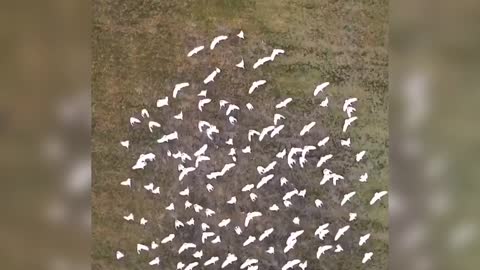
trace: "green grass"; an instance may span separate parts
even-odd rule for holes
[[[139,113],[142,108],[149,108],[153,117],[162,118],[160,113],[153,110],[156,100],[170,93],[172,84],[184,77],[199,80],[210,66],[199,60],[186,60],[186,52],[195,45],[207,42],[216,35],[224,33],[236,34],[240,28],[245,31],[246,39],[240,49],[233,46],[227,48],[243,55],[250,65],[273,48],[284,48],[287,54],[241,80],[233,73],[224,72],[225,78],[219,81],[215,96],[233,97],[240,103],[250,99],[239,92],[248,82],[261,76],[266,77],[269,83],[264,93],[259,92],[255,101],[259,104],[271,104],[292,95],[296,101],[287,114],[299,116],[294,127],[302,125],[313,117],[335,138],[341,138],[342,113],[338,111],[344,99],[351,96],[358,97],[357,114],[360,119],[349,134],[353,145],[351,151],[332,148],[342,159],[334,169],[348,171],[356,175],[368,170],[369,180],[368,185],[357,185],[360,200],[365,204],[376,190],[388,188],[388,76],[388,57],[386,48],[388,17],[388,1],[297,1],[278,0],[250,1],[220,0],[214,1],[113,1],[99,0],[94,4],[93,45],[93,179],[93,246],[92,253],[93,269],[143,269],[148,258],[132,256],[123,264],[115,262],[114,253],[118,248],[134,255],[136,242],[143,240],[147,242],[163,237],[168,230],[157,225],[144,228],[123,222],[122,216],[134,211],[136,217],[151,216],[150,223],[171,222],[171,218],[162,214],[164,205],[168,204],[167,198],[153,199],[142,191],[133,193],[120,187],[118,183],[129,177],[145,183],[151,179],[161,183],[163,191],[180,188],[181,184],[175,183],[169,187],[168,177],[153,170],[133,174],[129,168],[141,152],[156,150],[157,145],[148,132],[129,129],[129,116]],[[382,203],[374,207],[360,210],[365,214],[359,220],[359,233],[372,228],[376,231],[370,246],[375,253],[369,269],[385,269],[388,253],[388,221],[386,204]],[[331,82],[328,92],[333,108],[327,114],[312,110],[313,100],[311,94],[316,84],[325,81]],[[356,256],[337,256],[327,262],[312,260],[308,263],[312,269],[361,269]],[[367,163],[351,169],[354,154],[363,149],[367,150]],[[350,190],[350,186],[340,186],[336,189],[324,189],[317,194],[328,198],[339,197],[338,192]],[[119,142],[129,137],[133,145],[128,154],[119,146]],[[213,64],[229,61],[231,54],[214,54]],[[294,174],[301,178],[305,177],[318,184],[320,177],[309,171],[302,174]],[[321,212],[326,216],[336,216],[335,212]],[[176,259],[168,256],[164,261],[173,263]],[[265,151],[275,148],[273,143]]]

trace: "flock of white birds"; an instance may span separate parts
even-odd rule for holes
[[[175,241],[179,241],[178,232],[187,226],[191,227],[196,226],[201,236],[201,242],[183,241],[179,244],[178,254],[189,253],[192,259],[188,261],[177,261],[176,270],[208,269],[216,265],[216,268],[237,267],[250,270],[261,269],[261,262],[256,258],[241,258],[227,250],[223,257],[209,255],[203,248],[208,245],[215,245],[222,242],[223,234],[214,232],[213,228],[224,228],[223,233],[234,232],[243,242],[243,247],[257,244],[276,234],[276,228],[272,227],[261,232],[257,235],[244,235],[244,229],[262,219],[267,211],[276,212],[292,207],[292,200],[294,196],[304,200],[308,195],[306,189],[298,190],[293,181],[289,181],[286,177],[274,173],[276,167],[282,162],[286,162],[291,169],[303,168],[308,161],[308,154],[326,147],[331,138],[318,138],[318,144],[299,147],[284,148],[276,154],[266,166],[257,166],[256,171],[258,179],[242,187],[240,191],[226,201],[227,205],[237,205],[237,196],[243,195],[252,203],[263,199],[256,194],[256,190],[267,189],[269,185],[289,185],[293,188],[284,194],[281,202],[273,203],[266,209],[259,209],[246,213],[236,213],[244,221],[240,224],[234,224],[232,216],[217,217],[221,221],[216,224],[198,221],[201,217],[207,220],[211,217],[217,215],[216,210],[188,201],[193,192],[204,192],[211,193],[226,175],[232,173],[237,164],[237,151],[241,151],[243,155],[253,154],[251,145],[235,145],[232,137],[223,142],[230,147],[229,157],[231,161],[224,164],[217,170],[206,173],[206,182],[205,191],[190,189],[188,185],[177,194],[183,199],[183,206],[172,202],[161,207],[168,211],[190,211],[191,218],[186,220],[175,219],[171,232],[150,243],[137,243],[136,253],[152,252],[161,245],[170,245]],[[178,162],[178,181],[187,182],[201,164],[211,162],[209,152],[217,150],[213,138],[222,131],[215,125],[205,120],[197,122],[198,132],[205,135],[211,141],[199,147],[194,153],[179,152],[173,153],[169,150],[164,153],[144,153],[140,155],[131,170],[142,170],[155,161],[157,155],[163,154]],[[320,260],[329,253],[339,253],[344,251],[338,240],[347,234],[357,217],[357,213],[349,213],[348,224],[335,230],[329,223],[319,224],[313,235],[306,235],[301,227],[302,222],[298,216],[294,217],[291,222],[298,226],[298,230],[291,231],[282,250],[275,250],[274,246],[265,247],[264,252],[273,256],[277,252],[289,253],[302,238],[318,239],[319,243],[316,248],[316,258]],[[274,107],[273,125],[256,130],[250,129],[246,135],[248,142],[269,140],[282,133],[286,119],[282,112],[294,99],[286,98]],[[330,183],[335,187],[338,181],[343,181],[345,177],[327,168],[329,161],[333,158],[333,154],[325,154],[315,161],[320,174],[319,187]],[[156,104],[157,110],[167,110],[172,101],[182,98],[181,92],[191,91],[189,82],[179,82],[173,88],[172,95],[158,99]],[[218,100],[218,113],[225,114],[230,125],[237,125],[237,115],[242,110],[240,106],[226,100]],[[163,124],[151,119],[148,111],[144,108],[138,117],[130,117],[130,126],[148,125],[149,132],[154,133],[159,131]],[[347,135],[347,131],[358,118],[354,115],[357,98],[346,98],[342,109],[346,116],[342,128],[343,134]],[[320,96],[319,107],[329,107],[329,100],[327,95],[329,83],[324,82],[312,88],[314,97]],[[199,102],[195,105],[200,116],[206,106],[214,106],[214,100],[208,97],[208,90],[203,90],[196,94]],[[144,185],[129,178],[119,184],[128,187],[139,185],[152,194],[161,195],[161,189],[152,182]],[[182,140],[182,134],[176,131],[171,131],[165,134],[159,134],[158,144],[166,144]],[[297,258],[281,263],[283,270],[299,268],[305,270],[309,261]],[[260,58],[253,64],[252,69],[256,69],[284,54],[284,50],[274,49],[270,56]],[[245,95],[253,95],[268,83],[261,79],[252,82],[250,88],[245,90]],[[214,83],[217,76],[221,76],[222,70],[217,67],[203,80],[205,88]],[[127,222],[134,222],[145,226],[149,220],[144,217],[137,217],[133,212],[122,217]],[[298,137],[303,137],[316,127],[317,122],[313,121],[304,125],[298,132]],[[212,51],[219,47],[221,43],[231,37],[223,35],[214,38],[209,47]],[[380,191],[373,194],[369,204],[374,205],[386,195],[388,191]],[[343,195],[340,206],[346,205],[356,194],[355,190]],[[188,52],[187,57],[193,57],[205,50],[205,46],[198,46]],[[148,262],[150,266],[160,266],[163,258],[157,255]],[[125,256],[135,256],[119,249],[116,253],[116,260],[123,260]],[[370,233],[358,237],[358,246],[363,246],[370,237]],[[361,151],[355,155],[356,162],[362,162],[367,155],[367,151]],[[351,138],[344,138],[340,140],[340,146],[350,148]],[[374,252],[365,252],[361,263],[367,263],[372,257]],[[235,66],[240,69],[247,69],[242,57]],[[321,244],[331,232],[334,241],[329,244]],[[320,209],[323,205],[322,200],[314,198],[315,207]],[[183,114],[181,111],[173,117],[177,121],[183,121]],[[256,110],[250,102],[244,105],[247,111]],[[368,174],[364,173],[357,181],[367,182]],[[121,147],[130,148],[130,141],[121,141]],[[233,38],[244,39],[245,34],[241,31]]]

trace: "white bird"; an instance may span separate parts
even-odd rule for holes
[[[215,235],[215,233],[211,232],[203,232],[202,235],[202,243],[206,243],[204,242],[210,237],[216,236]],[[204,222],[202,225],[205,224]],[[205,229],[206,231],[206,228]]]
[[[194,156],[198,157],[199,156],[204,155],[207,149],[208,149],[208,145],[206,144],[205,144],[199,148],[194,154]]]
[[[262,216],[262,213],[257,211],[253,211],[255,212],[251,212],[247,213],[247,215],[245,219],[244,226],[247,227],[248,227],[249,224],[252,219],[258,217]]]
[[[152,189],[152,194],[160,194],[160,187],[156,187],[153,191]]]
[[[200,93],[196,96],[202,97],[206,97],[207,95],[207,90],[204,90],[200,91]]]
[[[281,177],[280,181],[280,185],[282,186],[286,184],[288,181],[285,177]]]
[[[355,191],[348,193],[344,195],[342,200],[341,202],[341,206],[342,206],[353,197],[356,193]]]
[[[271,133],[270,136],[272,138],[280,133],[280,132],[284,127],[284,125],[280,125],[280,126],[275,127]]]
[[[368,173],[364,173],[364,174],[360,176],[359,181],[362,182],[367,182],[368,177]]]
[[[327,96],[320,104],[321,107],[328,107],[328,103],[329,101]]]
[[[223,219],[218,225],[218,227],[224,227],[228,225],[231,221],[231,219]]]
[[[214,190],[213,184],[212,186],[209,182],[206,186],[207,191],[210,192]]]
[[[186,265],[181,262],[178,262],[177,265],[177,270],[182,270],[185,266]]]
[[[131,187],[131,179],[129,178],[126,180],[121,182],[120,184],[124,186],[128,186]]]
[[[183,120],[183,112],[182,111],[178,114],[173,116],[173,118],[179,120]]]
[[[124,257],[124,254],[122,252],[118,251],[117,250],[116,255],[117,260],[118,260]]]
[[[325,137],[318,142],[317,145],[318,147],[322,147],[322,146],[326,145],[326,144],[329,140],[330,139],[328,135],[327,137]]]
[[[224,35],[220,35],[222,36],[218,36],[213,39],[210,45],[210,50],[213,50],[218,43],[227,39],[228,39],[228,36]]]
[[[276,156],[277,158],[282,159],[285,157],[286,153],[286,149],[283,149],[283,150],[277,153]]]
[[[194,270],[192,269],[199,265],[199,263],[197,262],[193,262],[189,264],[185,267],[185,269],[183,270]]]
[[[274,247],[271,246],[265,251],[269,254],[274,254]]]
[[[244,39],[244,32],[241,30],[237,35],[237,37],[241,38],[239,39]]]
[[[273,60],[271,56],[267,56],[269,57],[263,57],[259,59],[254,63],[253,68],[253,69],[257,69],[260,66],[264,64],[269,61],[272,61]]]
[[[155,127],[159,127],[158,128],[162,126],[157,122],[153,121],[149,121],[148,125],[149,127],[150,132],[153,132],[153,128]]]
[[[349,230],[350,226],[348,225],[346,226],[345,226],[339,229],[336,234],[334,240],[336,241],[343,235],[344,235],[345,232]]]
[[[190,84],[187,82],[183,82],[185,83],[180,83],[175,85],[173,92],[173,98],[176,98],[179,91],[186,87],[188,87]]]
[[[356,98],[348,98],[350,99],[346,99],[344,102],[343,109],[344,112],[347,111],[347,108],[350,107],[351,104],[359,100]]]
[[[305,198],[306,193],[306,189],[302,189],[304,190],[299,191],[298,196],[301,197]]]
[[[246,106],[249,111],[253,110],[254,108],[252,104],[251,103],[247,103]]]
[[[145,245],[141,244],[137,244],[137,253],[140,254],[140,251],[149,251],[149,247]]]
[[[373,255],[373,252],[367,252],[369,253],[365,253],[364,256],[362,260],[362,264],[364,264],[369,260],[370,260]]]
[[[291,269],[295,266],[299,264],[301,261],[299,259],[296,259],[288,261],[285,265],[282,266],[281,270],[286,270]]]
[[[286,99],[282,101],[276,105],[275,106],[276,109],[280,109],[285,107],[292,101],[294,100],[291,98],[286,98]]]
[[[268,175],[264,177],[262,177],[262,178],[257,184],[256,188],[258,189],[269,182],[269,181],[273,179],[274,175],[273,174],[269,174],[271,175]]]
[[[188,187],[183,190],[179,192],[179,195],[184,196],[189,196],[189,188]]]
[[[150,116],[149,117],[149,113],[146,109],[142,109],[141,114],[142,117],[145,118],[149,118]]]
[[[358,117],[354,116],[356,117],[352,117],[345,119],[342,132],[346,132],[348,128],[352,123],[358,119]]]
[[[352,221],[356,219],[357,215],[356,213],[349,213],[349,221]]]
[[[347,112],[347,116],[350,117],[352,117],[352,113],[357,110],[353,107],[347,107],[346,112]]]
[[[204,49],[204,46],[200,46],[193,48],[189,53],[188,51],[187,57],[190,57],[196,54]]]
[[[290,200],[293,196],[298,194],[298,189],[294,189],[294,190],[287,192],[285,194],[282,199],[285,201],[286,200]]]
[[[201,162],[205,161],[209,161],[211,159],[207,156],[198,156],[195,162],[195,167],[197,167],[197,169],[200,163]]]
[[[284,50],[280,49],[273,49],[273,52],[272,50],[271,57],[270,55],[272,62],[275,58],[275,57],[281,54],[284,54],[285,52]]]
[[[262,141],[263,139],[267,134],[275,129],[275,126],[268,126],[264,128],[263,128],[259,136],[259,141]]]
[[[206,218],[207,217],[209,217],[215,214],[216,212],[211,209],[207,208],[205,211]]]
[[[210,82],[214,82],[215,77],[222,71],[218,68],[215,68],[215,69],[212,73],[207,76],[203,82],[205,83],[203,84],[208,84]]]
[[[201,226],[202,230],[205,231],[211,227],[207,224],[205,223],[202,223]]]
[[[251,147],[249,146],[247,146],[241,150],[243,154],[244,153],[251,153]]]
[[[254,188],[256,186],[253,184],[248,184],[244,186],[241,190],[243,192],[248,192]]]
[[[238,235],[242,234],[242,231],[240,227],[238,226],[237,225],[234,229],[235,233]]]
[[[278,211],[279,209],[279,207],[275,204],[273,204],[270,208],[269,206],[269,210],[272,211]]]
[[[243,57],[239,63],[235,65],[236,67],[244,69],[244,62]]]
[[[329,82],[325,82],[321,84],[316,86],[315,90],[314,91],[314,96],[316,96],[321,92],[323,92],[324,88],[326,88],[329,84]]]
[[[203,207],[197,204],[194,204],[193,207],[194,207],[194,211],[197,213],[199,213],[202,209],[203,211]]]
[[[258,87],[263,85],[266,84],[267,81],[265,80],[257,80],[259,81],[254,81],[249,89],[248,93],[251,94],[255,91]]]
[[[336,247],[337,248],[333,251],[336,253],[343,251],[343,247],[342,249],[341,245],[337,244]]]
[[[243,244],[244,247],[247,246],[252,243],[256,241],[256,237],[252,236],[249,236],[248,238]]]
[[[253,134],[254,135],[256,135],[259,136],[260,134],[261,133],[255,130],[249,130],[248,135],[248,139],[250,143],[252,139]]]
[[[149,183],[149,184],[144,186],[144,190],[145,189],[149,191],[152,191],[154,186],[154,184],[153,183]]]
[[[300,220],[299,217],[295,217],[292,221],[294,224],[299,225],[300,224]]]
[[[163,143],[168,142],[174,140],[178,140],[178,134],[175,130],[175,132],[162,136],[163,137],[156,141],[159,143]]]
[[[366,242],[370,237],[370,233],[367,234],[362,236],[361,236],[359,240],[359,246],[362,246],[365,242],[366,244]]]
[[[274,114],[274,125],[277,125],[278,121],[283,120],[281,119],[285,119],[285,116],[284,116],[280,114]]]
[[[169,203],[171,204],[169,205],[164,209],[171,211],[175,210],[174,209],[174,204],[173,203]]]
[[[292,147],[289,152],[287,158],[287,162],[290,168],[294,167],[293,166],[296,162],[294,158],[295,155],[299,153],[303,152],[303,150],[302,148]]]
[[[192,218],[186,222],[187,225],[192,226],[196,223],[195,222],[194,218]]]
[[[323,204],[323,202],[321,200],[317,199],[315,201],[315,205],[317,208],[322,206]]]
[[[287,239],[286,243],[288,246],[291,242],[292,243],[296,242],[296,239],[304,233],[304,230],[298,230],[300,231],[295,231],[290,233],[289,237]]]
[[[233,254],[229,253],[228,253],[226,258],[224,262],[222,263],[221,267],[222,269],[236,261],[237,261],[238,258]]]
[[[151,249],[154,250],[160,246],[154,241],[152,241],[151,244]]]
[[[142,225],[144,225],[149,221],[147,220],[146,219],[142,217],[140,221],[141,226]]]
[[[316,167],[320,167],[327,161],[333,157],[333,155],[332,154],[328,154],[326,155],[321,157],[318,162],[316,166]]]
[[[331,249],[333,247],[330,245],[324,245],[326,246],[321,246],[318,248],[316,256],[318,260],[326,251],[327,251]]]
[[[256,259],[252,259],[250,258],[246,260],[240,267],[240,269],[242,269],[246,268],[250,266],[258,263],[258,260]]]
[[[134,220],[134,216],[133,213],[131,213],[127,216],[123,216],[124,219],[128,221],[133,221]]]
[[[149,265],[153,266],[154,265],[159,265],[160,261],[159,257],[156,257],[156,258],[149,262]]]
[[[203,256],[203,250],[199,250],[201,251],[196,251],[193,255],[194,258],[201,259]]]
[[[142,122],[138,119],[134,117],[130,117],[130,123],[132,127],[134,124],[140,123]]]
[[[192,206],[192,202],[191,204],[188,200],[186,201],[185,202],[185,209],[187,209],[191,207]]]
[[[174,225],[175,229],[177,229],[181,227],[184,227],[184,225],[181,221],[177,220],[175,220]]]
[[[357,162],[361,161],[366,153],[366,151],[364,150],[362,151],[357,154],[356,155],[356,160]]]
[[[203,111],[203,106],[211,102],[211,99],[207,98],[205,99],[201,99],[198,104],[198,109],[201,111]]]
[[[256,200],[258,196],[254,193],[250,193],[249,196],[251,200],[252,201],[256,201]]]
[[[229,104],[228,109],[227,107],[226,114],[227,116],[231,114],[230,113],[234,111],[234,110],[238,110],[240,109],[237,105],[231,104]]]
[[[350,146],[350,141],[351,143],[350,138],[346,139],[348,140],[343,140],[342,138],[341,142],[341,146],[351,147]]]
[[[308,264],[307,260],[306,260],[302,263],[298,264],[299,267],[303,270],[305,270]]]
[[[125,141],[121,141],[120,144],[128,149],[129,147],[129,141],[127,140]]]
[[[328,228],[329,224],[330,223],[326,223],[324,224],[319,226],[314,233],[314,236],[318,235],[322,241],[323,239],[322,234],[326,234],[323,232],[327,231],[328,233],[328,230],[325,230]]]
[[[262,241],[270,235],[271,235],[271,234],[274,230],[274,228],[272,228],[265,230],[259,237],[259,241]]]
[[[196,167],[189,167],[185,168],[180,172],[179,177],[179,181],[182,181],[185,176],[192,172],[196,170]],[[182,195],[181,193],[180,195]],[[188,188],[187,189],[188,191]]]
[[[162,99],[158,99],[156,105],[158,108],[162,107],[167,106],[169,105],[168,101],[168,97],[169,96],[165,97]]]
[[[180,254],[184,251],[188,249],[195,249],[196,247],[196,245],[192,243],[183,243],[181,247],[179,248],[178,253],[179,254]]]
[[[315,126],[316,122],[312,122],[308,124],[303,127],[300,133],[300,136],[303,136],[308,132]]]
[[[370,205],[372,205],[379,200],[389,192],[385,191],[382,191],[380,192],[375,192],[375,193],[370,202]]]
[[[219,257],[216,257],[214,256],[212,257],[206,261],[205,260],[204,266],[206,266],[214,264],[219,261]]]
[[[236,197],[234,196],[230,198],[227,202],[227,204],[235,204],[237,201]]]
[[[230,124],[234,125],[237,121],[237,119],[235,117],[231,116],[229,116],[229,120]]]

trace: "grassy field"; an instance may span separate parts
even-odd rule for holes
[[[223,98],[238,104],[252,103],[257,109],[255,115],[239,119],[241,129],[229,131],[231,135],[244,134],[248,128],[265,126],[271,122],[272,111],[267,108],[287,97],[295,98],[285,115],[293,124],[285,129],[288,134],[298,130],[309,121],[317,121],[318,129],[307,137],[304,144],[315,144],[323,135],[340,140],[344,114],[340,111],[344,99],[352,96],[359,97],[356,114],[360,119],[349,132],[352,142],[352,149],[346,152],[337,142],[328,148],[336,157],[331,169],[345,175],[349,183],[319,189],[320,172],[312,167],[294,173],[284,169],[292,180],[296,179],[314,194],[290,211],[299,211],[302,222],[311,223],[311,228],[326,220],[335,224],[349,215],[345,209],[326,206],[320,211],[312,206],[314,197],[321,196],[325,202],[338,201],[341,194],[354,188],[357,192],[358,202],[350,205],[360,215],[353,231],[358,234],[372,231],[372,237],[366,247],[328,257],[320,261],[312,258],[319,244],[314,238],[292,254],[309,258],[309,269],[387,269],[388,245],[388,211],[386,200],[374,207],[367,207],[367,202],[375,191],[388,189],[388,54],[387,49],[388,21],[388,1],[324,1],[274,0],[254,1],[250,0],[184,1],[118,1],[96,0],[93,7],[93,90],[92,94],[93,126],[93,228],[92,261],[93,269],[146,269],[150,258],[146,255],[136,255],[135,244],[160,239],[171,231],[173,219],[163,210],[184,186],[176,181],[176,167],[163,157],[156,161],[157,165],[140,172],[132,172],[130,168],[140,153],[148,151],[165,151],[156,142],[160,135],[147,132],[143,129],[131,128],[128,122],[129,116],[138,115],[142,108],[148,108],[153,119],[161,119],[162,126],[175,125],[170,116],[182,110],[186,118],[197,121],[196,109],[187,96],[176,104],[173,111],[167,115],[155,109],[156,100],[170,94],[174,84],[183,81],[196,81],[194,88],[200,91],[201,80],[217,65],[222,67],[222,75],[209,91],[209,96],[215,100]],[[199,44],[208,44],[213,37],[222,34],[234,35],[242,28],[247,38],[242,42],[230,40],[206,56],[186,59],[186,52]],[[269,54],[273,48],[283,48],[287,53],[257,71],[242,72],[231,67],[241,54],[249,67],[257,59]],[[320,111],[314,103],[312,92],[316,85],[328,80],[331,84],[327,92],[331,102],[326,114]],[[138,185],[132,190],[118,184],[127,178],[132,178],[141,183],[154,182],[161,187],[162,198],[154,198]],[[238,167],[244,169],[245,174],[217,190],[216,196],[226,196],[228,190],[242,188],[242,179],[254,175],[244,162]],[[280,145],[273,143],[265,145],[252,145],[252,152],[258,151],[258,164],[265,164]],[[251,81],[264,77],[269,82],[264,91],[258,93],[254,101],[244,93]],[[138,219],[142,216],[149,217],[148,226],[128,224],[121,218],[132,211]],[[166,264],[173,266],[175,251],[161,246],[156,252]],[[368,150],[366,162],[356,166],[352,158],[360,150]],[[375,254],[369,265],[363,266],[359,261],[364,252],[372,250]],[[369,182],[361,185],[353,178],[368,170]],[[113,257],[117,249],[125,250],[129,255],[120,263]],[[272,264],[270,269],[278,269],[287,259],[278,254]],[[192,135],[184,142],[199,147],[201,139]],[[196,128],[193,120],[191,126],[178,126],[179,131],[187,133]],[[119,142],[129,138],[132,146],[129,151],[121,147]],[[206,114],[210,120],[218,108],[216,102]],[[353,245],[358,239],[345,239],[344,248]],[[296,141],[284,137],[283,144],[295,145]],[[239,243],[232,243],[231,249],[236,249]],[[254,249],[242,251],[258,254]],[[277,239],[283,244],[285,239]]]

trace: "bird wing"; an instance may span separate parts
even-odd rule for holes
[[[329,82],[325,82],[321,84],[316,87],[314,91],[314,96],[317,96],[319,92],[323,91],[323,89],[329,85]]]

